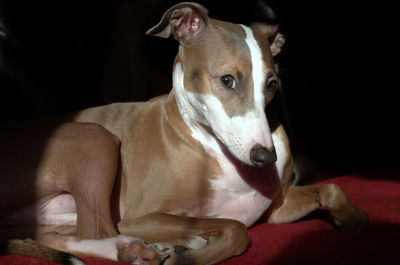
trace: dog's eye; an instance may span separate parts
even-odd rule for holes
[[[223,84],[226,88],[233,89],[237,88],[236,87],[236,81],[234,77],[230,75],[225,75],[220,78],[220,79]]]
[[[273,93],[277,90],[278,86],[278,82],[275,80],[270,80],[267,85],[267,93],[269,93],[269,94]]]

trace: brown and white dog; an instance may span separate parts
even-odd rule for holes
[[[247,228],[263,217],[269,223],[285,223],[294,221],[323,206],[329,210],[336,224],[343,229],[355,232],[365,230],[369,217],[360,209],[354,206],[340,188],[334,185],[291,186],[293,163],[287,136],[282,126],[264,113],[266,105],[271,101],[278,86],[278,77],[274,70],[274,57],[281,49],[284,39],[275,26],[259,23],[247,26],[224,22],[208,17],[206,8],[198,4],[186,2],[176,5],[167,11],[158,25],[148,31],[147,35],[167,38],[172,34],[180,44],[173,68],[173,90],[168,94],[143,103],[121,103],[87,109],[75,114],[71,120],[75,122],[56,125],[31,124],[28,135],[27,125],[4,128],[2,135],[2,158],[0,196],[1,216],[2,238],[31,237],[42,245],[76,255],[91,255],[138,264],[212,264],[245,252],[248,242]],[[66,255],[64,262],[80,264],[80,259]],[[35,244],[30,241],[18,241],[14,244]],[[12,243],[9,252],[18,252]]]

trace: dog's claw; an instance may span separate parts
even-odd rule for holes
[[[154,244],[149,244],[148,247],[151,248],[157,252],[158,256],[162,261],[169,257],[171,254],[175,252],[175,248],[174,247],[165,245],[161,243],[152,243]]]

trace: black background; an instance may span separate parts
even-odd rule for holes
[[[394,5],[380,1],[370,2],[305,0],[301,1],[263,1],[275,10],[277,18],[268,17],[256,1],[210,1],[200,1],[210,10],[210,17],[245,24],[258,20],[279,23],[281,32],[285,35],[286,42],[278,58],[283,86],[280,97],[286,106],[287,116],[285,120],[298,161],[327,175],[343,174],[385,168],[398,167],[400,160],[398,152],[400,147],[398,121],[399,97],[397,91],[399,86],[398,37],[398,27],[394,19],[399,15]],[[172,62],[177,51],[177,44],[172,38],[167,40],[143,36],[144,32],[158,22],[165,10],[178,1],[132,1],[128,0],[112,1],[37,1],[1,0],[0,5],[0,19],[7,30],[7,39],[0,38],[0,90],[1,96],[0,117],[2,123],[56,116],[83,108],[118,101],[130,101],[145,100],[170,90]]]

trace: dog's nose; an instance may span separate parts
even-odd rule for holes
[[[260,145],[256,145],[251,149],[250,156],[251,160],[253,164],[257,167],[264,167],[268,166],[272,164],[277,161],[277,156],[274,148],[271,150],[267,149],[267,148]]]

